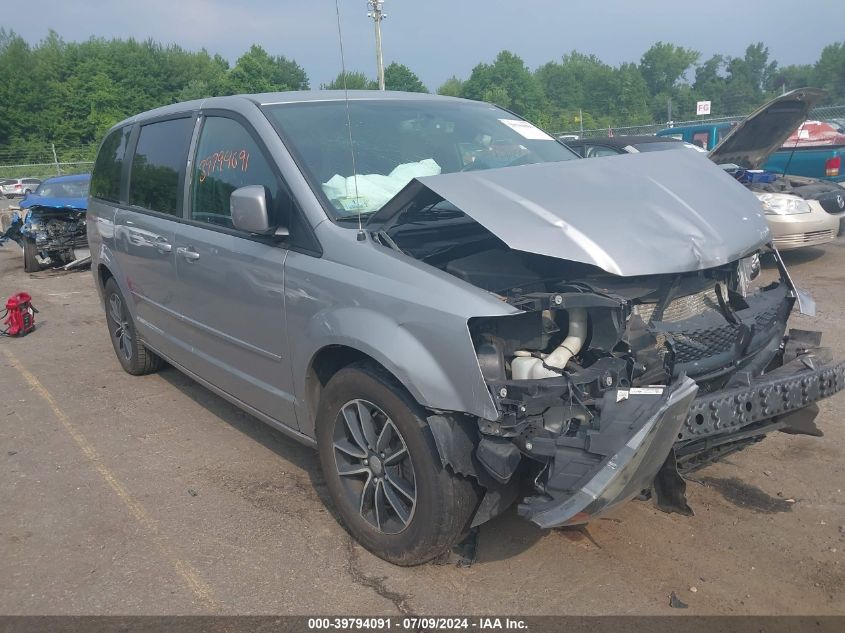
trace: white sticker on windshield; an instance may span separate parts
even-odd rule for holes
[[[652,385],[645,387],[632,387],[629,391],[631,395],[658,395],[663,393],[665,387],[658,385]]]
[[[518,133],[524,138],[532,140],[549,140],[553,141],[554,139],[543,131],[527,121],[510,119],[497,119],[502,123]]]
[[[355,213],[359,212],[363,212],[367,210],[367,199],[362,196],[357,197],[353,196],[346,196],[334,199],[331,201],[339,204],[344,211]]]

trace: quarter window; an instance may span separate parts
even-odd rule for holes
[[[709,139],[709,131],[703,131],[701,132],[697,132],[693,134],[691,143],[700,147],[704,149],[708,149]]]
[[[587,150],[586,157],[590,158],[594,157],[598,157],[618,155],[620,151],[609,147],[598,145],[594,145],[592,146],[587,146]]]
[[[230,208],[230,194],[238,188],[249,185],[264,185],[270,225],[289,227],[292,200],[283,187],[271,164],[249,132],[239,123],[233,119],[212,116],[205,119],[202,129],[192,176],[192,190],[191,219],[233,229]]]
[[[107,201],[120,202],[120,188],[123,163],[131,129],[130,125],[126,127],[112,131],[105,139],[96,158],[92,174],[90,190],[93,197],[99,198]]]
[[[181,185],[184,181],[184,167],[187,157],[193,127],[191,118],[181,118],[144,125],[141,129],[131,167],[130,204],[170,215],[181,215]]]

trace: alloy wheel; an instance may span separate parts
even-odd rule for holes
[[[414,515],[417,493],[415,476],[410,454],[404,439],[395,424],[381,408],[365,400],[357,399],[348,402],[341,407],[336,418],[333,436],[334,460],[341,484],[349,502],[370,525],[385,534],[398,534],[407,528]]]
[[[119,351],[122,356],[127,362],[131,361],[133,352],[132,343],[128,320],[126,316],[125,310],[120,296],[114,293],[109,296],[109,313],[114,339],[118,342]]]

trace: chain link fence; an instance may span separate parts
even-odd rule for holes
[[[47,177],[88,172],[92,167],[97,148],[96,144],[74,147],[60,147],[51,143],[35,146],[29,146],[22,148],[0,148],[0,179],[31,177],[43,179]]]
[[[577,129],[554,133],[557,137],[566,136],[581,138],[616,136],[639,135],[652,135],[661,130],[671,127],[727,122],[739,122],[748,115],[731,115],[733,116],[712,117],[708,118],[702,117],[693,120],[683,121],[674,121],[671,126],[667,123],[662,123],[634,126],[608,127],[588,129]],[[845,128],[845,104],[833,106],[827,106],[816,108],[809,113],[810,120],[821,120],[825,121],[838,120],[841,126]]]

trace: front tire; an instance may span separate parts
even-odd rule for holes
[[[133,319],[127,308],[124,298],[113,278],[109,278],[104,287],[106,318],[107,324],[114,350],[121,365],[126,372],[132,375],[143,375],[157,371],[162,365],[162,360],[146,348],[138,338]]]
[[[38,272],[43,269],[37,258],[37,248],[34,240],[26,237],[22,237],[23,249],[24,271],[28,273]]]
[[[465,530],[478,504],[479,495],[473,483],[443,467],[423,410],[399,383],[380,368],[367,364],[355,364],[336,373],[324,389],[318,410],[316,435],[321,464],[334,505],[347,529],[364,547],[384,560],[403,566],[418,565],[433,559],[456,544]]]

